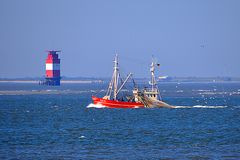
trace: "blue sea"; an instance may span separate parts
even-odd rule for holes
[[[96,108],[86,108],[92,103],[91,98],[92,95],[103,96],[108,85],[104,83],[80,84],[63,84],[59,87],[55,87],[39,86],[38,84],[16,83],[0,83],[0,159],[30,160],[35,159],[109,159],[163,159],[167,160],[176,159],[192,159],[190,160],[220,159],[235,160],[240,159],[240,83],[165,83],[158,84],[164,101],[177,107],[176,109],[161,108],[145,109],[118,109]]]

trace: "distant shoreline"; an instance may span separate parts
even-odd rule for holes
[[[72,84],[83,84],[98,83],[103,83],[103,81],[101,80],[62,80],[61,83]],[[0,83],[26,83],[39,84],[39,80],[0,80]]]
[[[223,82],[240,82],[240,77],[170,77],[170,76],[163,79],[158,79],[159,83],[170,82],[174,82],[181,83],[186,82],[191,83],[208,82],[206,83]],[[102,83],[109,82],[110,78],[104,77],[106,78],[94,78],[82,77],[78,77],[74,78],[64,77],[61,81],[62,84],[85,84],[98,83]],[[39,84],[39,81],[44,79],[40,78],[0,78],[0,83],[26,83]],[[148,83],[149,79],[150,78],[134,78],[136,82],[141,83]]]

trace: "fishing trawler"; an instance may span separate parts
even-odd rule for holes
[[[174,108],[174,106],[172,106],[162,101],[155,77],[155,73],[154,75],[156,63],[152,62],[150,70],[151,74],[151,80],[149,83],[151,86],[151,88],[144,88],[143,90],[139,90],[136,86],[133,90],[133,96],[129,97],[130,96],[124,97],[119,98],[118,95],[124,86],[132,75],[132,73],[129,73],[127,77],[120,86],[118,89],[119,77],[120,77],[118,63],[118,57],[116,54],[114,61],[114,69],[111,81],[110,81],[106,95],[102,98],[96,97],[97,96],[92,96],[93,103],[97,105],[101,105],[106,107],[109,108],[150,108],[159,107]],[[128,101],[124,101],[125,98]]]

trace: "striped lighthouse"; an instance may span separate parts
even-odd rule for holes
[[[46,68],[45,83],[46,85],[59,86],[60,84],[60,78],[61,80],[60,73],[60,60],[58,56],[57,52],[61,52],[62,51],[51,50],[46,52],[48,52],[48,55],[46,61]]]

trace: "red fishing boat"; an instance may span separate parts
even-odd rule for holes
[[[151,87],[149,88],[144,88],[144,90],[139,91],[139,89],[135,87],[132,93],[133,93],[132,96],[120,97],[119,94],[122,89],[128,80],[132,75],[131,72],[127,77],[121,84],[122,85],[118,85],[120,76],[119,72],[118,61],[118,57],[117,54],[114,60],[114,71],[112,76],[112,80],[110,81],[106,95],[102,98],[96,97],[97,96],[92,96],[93,103],[96,105],[100,105],[109,108],[151,108],[158,107],[171,108],[175,108],[175,107],[166,103],[162,101],[158,87],[154,72],[155,72],[155,66],[159,66],[156,62],[152,62],[150,70],[151,74],[151,80],[149,83]]]
[[[104,106],[108,108],[144,108],[144,104],[140,102],[136,102],[134,98],[123,98],[123,97],[119,98],[118,95],[128,80],[132,75],[132,73],[129,73],[129,74],[126,79],[125,79],[121,85],[118,85],[119,81],[120,74],[119,73],[118,61],[118,57],[116,54],[114,61],[114,73],[113,71],[112,79],[109,84],[108,90],[106,94],[103,98],[95,97],[97,96],[92,96],[93,103],[96,105],[100,105]],[[123,99],[124,99],[126,100],[124,101]]]
[[[144,104],[143,104],[139,102],[126,102],[115,100],[111,100],[100,98],[93,96],[92,97],[94,104],[99,104],[104,106],[108,108],[144,108]]]

